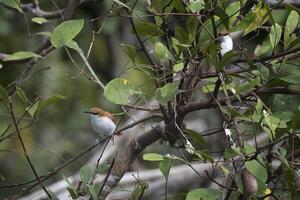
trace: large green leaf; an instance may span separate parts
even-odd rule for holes
[[[239,16],[239,12],[238,12],[240,9],[240,2],[238,1],[236,1],[231,3],[227,6],[225,11],[229,18],[229,30],[232,30],[234,25],[236,24],[237,18]]]
[[[209,189],[203,188],[198,188],[200,189],[196,189],[189,192],[186,197],[186,200],[217,200],[221,198],[221,193],[220,191],[216,189],[212,189],[208,188]]]
[[[244,30],[252,24],[253,24],[256,18],[256,17],[255,13],[252,12],[247,15],[236,25],[233,24],[232,27],[231,31],[234,32]]]
[[[291,74],[293,75],[287,75],[280,78],[280,80],[282,80],[288,83],[298,85],[300,84],[300,77],[299,75],[295,75]]]
[[[152,23],[144,21],[140,21],[140,20],[136,22],[135,25],[137,31],[140,36],[162,36],[164,33],[158,26]]]
[[[192,12],[197,12],[201,11],[204,7],[205,3],[204,0],[190,0],[190,2],[188,6],[188,7],[191,11]]]
[[[261,8],[259,4],[258,4],[254,11],[250,11],[255,15],[255,20],[252,21],[246,28],[244,32],[244,36],[245,35],[255,30],[259,27],[266,22],[267,22],[269,16],[268,15],[268,9],[265,7]]]
[[[41,58],[41,56],[33,52],[29,51],[18,51],[20,52],[16,52],[10,55],[9,55],[2,60],[5,61],[11,61],[22,60],[30,58],[35,58],[33,57]]]
[[[186,132],[190,137],[193,141],[200,145],[205,145],[205,142],[203,138],[200,133],[197,132],[191,129],[185,129],[184,132]]]
[[[99,192],[101,188],[101,184],[100,183],[96,183],[93,185],[88,185],[88,188],[91,195],[93,199],[97,199],[98,195]]]
[[[170,170],[173,162],[173,159],[165,157],[159,164],[159,168],[162,173],[165,177],[167,179],[169,175]]]
[[[1,3],[4,5],[17,10],[20,12],[22,12],[22,9],[21,9],[19,0],[0,0],[0,4]]]
[[[296,35],[294,34],[293,33],[297,26],[299,21],[299,16],[297,12],[293,10],[289,13],[289,15],[287,19],[284,34],[284,45],[285,49],[289,47],[289,46],[293,41],[297,39]]]
[[[50,40],[53,46],[57,48],[59,48],[61,47],[70,41],[80,32],[83,27],[84,23],[84,20],[82,19],[78,20],[72,20],[66,21],[57,26],[54,30],[51,36]]]
[[[272,52],[272,47],[270,41],[270,39],[268,38],[261,44],[263,45],[257,45],[254,52],[255,56],[261,56],[270,52],[271,50]]]
[[[110,102],[123,105],[128,103],[129,102],[129,98],[130,96],[138,93],[135,86],[129,81],[127,79],[117,78],[115,79],[114,79],[107,84],[104,90],[104,95]]]
[[[252,161],[247,161],[245,164],[246,168],[248,169],[250,173],[254,175],[257,179],[263,181],[264,183],[267,179],[267,170],[265,166],[262,164],[264,164],[261,159],[259,163],[257,160],[250,160]]]
[[[167,59],[172,60],[173,60],[173,57],[169,51],[167,47],[166,47],[160,42],[156,42],[155,44],[154,51],[157,58],[162,61],[166,61]]]
[[[88,184],[92,178],[93,174],[92,170],[90,166],[84,165],[86,166],[83,166],[80,170],[80,179],[83,183]]]
[[[270,36],[270,41],[271,45],[273,48],[274,49],[276,47],[280,40],[282,32],[281,26],[277,23],[276,23],[271,27]]]
[[[178,88],[179,82],[172,82],[174,83],[169,83],[160,88],[159,88],[156,90],[155,99],[159,101],[161,103],[165,103],[172,99],[174,96],[175,95],[179,92]]]

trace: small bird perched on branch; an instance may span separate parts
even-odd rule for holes
[[[224,56],[224,54],[233,49],[233,41],[228,31],[224,30],[220,33],[220,39],[219,37],[220,45],[221,49],[220,50],[221,55]]]
[[[84,112],[90,114],[92,129],[99,134],[99,139],[101,139],[104,137],[110,136],[111,135],[115,132],[116,126],[115,122],[113,120],[113,116],[112,114],[97,107],[94,107],[89,110]],[[121,135],[121,133],[119,133],[115,135]]]

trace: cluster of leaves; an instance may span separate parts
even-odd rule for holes
[[[67,189],[69,193],[73,199],[76,199],[83,194],[87,194],[93,199],[99,199],[97,198],[102,187],[100,183],[93,183],[93,177],[97,174],[102,174],[107,171],[110,167],[110,165],[106,163],[105,163],[101,165],[93,172],[92,167],[86,165],[81,168],[80,171],[80,175],[81,187],[77,187],[73,185],[69,182],[67,178],[64,178],[68,185]]]
[[[145,88],[143,83],[135,83],[128,78],[126,73],[121,77],[112,80],[105,86],[104,95],[110,102],[120,105],[132,104],[131,99],[146,99],[151,96],[163,107],[175,105],[175,111],[179,98],[184,106],[189,103],[180,99],[189,90],[193,90],[194,94],[203,92],[210,96],[216,90],[224,94],[226,106],[216,98],[216,103],[222,113],[228,121],[238,120],[243,128],[243,132],[252,132],[248,135],[255,135],[254,131],[249,131],[247,127],[258,127],[258,131],[263,131],[268,134],[270,141],[275,143],[290,134],[298,136],[299,126],[300,107],[296,104],[292,109],[286,106],[272,107],[280,96],[276,95],[276,90],[272,96],[255,95],[255,102],[252,98],[250,104],[244,104],[244,95],[259,92],[261,88],[266,89],[282,88],[295,90],[299,89],[300,79],[299,60],[284,57],[285,53],[294,52],[299,48],[299,41],[295,32],[299,25],[299,9],[288,5],[285,9],[287,16],[283,21],[274,15],[277,11],[261,1],[254,5],[245,13],[240,12],[245,8],[247,1],[218,1],[190,0],[187,4],[179,0],[157,0],[138,3],[134,1],[125,2],[114,0],[115,6],[113,11],[117,14],[125,12],[130,15],[133,34],[138,38],[138,46],[127,44],[123,45],[130,61],[128,73],[132,70],[142,71],[149,82],[154,80],[155,84],[151,90]],[[262,197],[266,195],[268,181],[271,176],[268,160],[261,153],[259,149],[254,148],[245,142],[245,147],[229,147],[224,153],[224,157],[227,161],[241,155],[245,162],[243,167],[255,176],[258,186],[258,190],[253,196]],[[75,50],[86,63],[86,58],[83,51],[74,40],[76,36],[84,27],[84,19],[65,21],[56,26],[52,32],[41,32],[37,34],[47,37],[55,49],[68,48]],[[295,170],[286,157],[289,152],[280,146],[274,153],[282,165],[284,176],[288,177],[288,181],[279,183],[288,189],[290,196],[295,196],[297,191],[295,180]],[[218,42],[217,34],[225,30],[232,32],[241,32],[242,43],[238,51],[233,50],[220,57],[220,46]],[[192,130],[185,130],[187,138],[192,143],[187,150],[199,160],[214,162],[213,158],[208,154],[206,149],[198,148],[205,146],[204,141],[200,134]],[[159,161],[159,167],[167,182],[174,159],[186,163],[187,161],[173,155],[145,154],[143,159],[153,161]],[[92,184],[93,173],[90,167],[84,166],[80,171],[80,178],[90,196],[96,200],[101,184]],[[187,193],[186,199],[220,199],[221,193],[217,190],[200,188]],[[19,61],[26,59],[43,59],[42,56],[31,51],[19,51],[4,57],[3,62]],[[64,97],[60,95],[55,95],[44,101],[37,100],[26,109],[34,117],[46,106]],[[223,167],[224,176],[235,172],[235,180],[238,190],[232,193],[237,196],[244,193],[241,173]],[[187,79],[194,75],[188,71],[197,71],[202,84],[196,88],[182,88]],[[2,0],[1,3],[23,13],[19,1]],[[8,93],[5,88],[0,86],[0,94],[4,103],[8,105]],[[227,75],[226,71],[232,65],[241,67],[243,71]],[[47,23],[47,19],[39,17],[31,20],[38,24]],[[242,109],[233,105],[229,101],[234,97],[241,106],[248,106]],[[194,69],[193,61],[197,63],[206,64],[207,68]],[[137,196],[147,187],[139,185],[133,194]],[[76,188],[70,186],[69,191],[73,198],[78,196]],[[220,87],[216,84],[220,78],[218,74],[225,71],[225,75]],[[17,93],[26,103],[28,99],[20,88]],[[211,77],[205,76],[207,70],[216,74]],[[230,132],[237,133],[236,127],[229,127]],[[254,41],[250,39],[257,35],[260,40]],[[240,66],[240,62],[247,66],[245,70]],[[146,62],[143,56],[147,56]],[[281,101],[287,100],[282,97]],[[200,64],[195,67],[200,68]]]

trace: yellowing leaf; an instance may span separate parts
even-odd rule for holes
[[[244,35],[245,35],[253,31],[254,30],[255,30],[260,26],[264,24],[268,19],[268,11],[266,7],[260,8],[258,5],[257,8],[252,12],[255,16],[255,20],[253,20],[251,24],[245,29]]]

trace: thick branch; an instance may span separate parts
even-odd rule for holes
[[[52,18],[56,18],[60,17],[60,16],[63,12],[63,10],[57,10],[49,12],[47,11],[41,10],[40,8],[36,6],[32,3],[27,3],[29,4],[22,4],[22,7],[23,11],[27,11],[33,14],[34,16],[38,17],[49,18],[47,19]]]
[[[123,176],[128,170],[131,164],[142,151],[149,145],[160,139],[162,136],[163,130],[165,126],[163,123],[161,123],[146,133],[142,135],[137,138],[132,140],[122,149],[121,149],[116,157],[115,163],[112,169],[107,182],[106,181],[104,189],[101,195],[102,199],[108,195],[110,193],[111,189],[115,187],[119,182]]]
[[[274,87],[272,88],[266,88],[254,89],[239,95],[241,99],[245,99],[247,97],[252,96],[253,92],[257,94],[285,94],[296,95],[300,95],[300,91],[298,90],[293,89],[284,87]],[[192,102],[185,105],[186,106],[179,107],[179,112],[183,115],[193,111],[204,109],[214,108],[218,106],[218,104],[214,101],[208,100],[210,101],[204,101]],[[221,105],[226,105],[226,98],[221,98],[216,101]],[[238,101],[237,95],[236,97],[235,95],[230,97],[230,101],[233,102]]]

